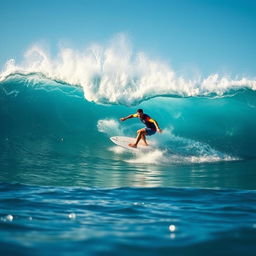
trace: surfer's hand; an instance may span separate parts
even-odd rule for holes
[[[157,130],[157,132],[162,133],[162,131],[159,127]]]
[[[120,121],[125,121],[125,118],[120,118]]]

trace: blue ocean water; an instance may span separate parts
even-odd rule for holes
[[[0,223],[1,227],[1,255],[121,255],[133,255],[205,255],[238,255],[244,253],[248,255],[254,255],[256,230],[255,217],[255,191],[237,190],[216,190],[183,188],[119,188],[113,189],[32,186],[2,183],[0,188],[1,192],[0,202],[3,216]],[[11,222],[9,213],[12,213],[13,218]]]
[[[112,94],[102,98],[99,77],[94,82],[99,87],[93,89],[94,95],[101,95],[97,100],[89,101],[82,87],[48,78],[40,73],[23,74],[15,72],[0,81],[0,147],[0,222],[1,228],[0,251],[1,255],[82,255],[206,255],[255,255],[256,247],[256,174],[255,170],[256,162],[256,94],[254,90],[246,87],[227,90],[220,96],[213,93],[195,96],[158,94],[143,98],[125,99]],[[135,136],[137,130],[142,124],[135,119],[119,122],[119,118],[135,112],[137,108],[143,108],[145,112],[157,120],[164,132],[150,137],[148,142],[156,145],[155,150],[145,153],[132,153],[112,144],[108,137],[115,135]]]

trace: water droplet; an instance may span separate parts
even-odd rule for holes
[[[75,219],[76,218],[76,214],[75,213],[71,213],[67,216],[71,219]]]
[[[176,230],[176,226],[174,225],[170,225],[169,228],[170,232],[174,232]]]
[[[6,218],[8,221],[13,221],[13,216],[11,215],[7,215]]]

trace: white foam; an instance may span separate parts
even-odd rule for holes
[[[119,136],[123,135],[123,133],[120,125],[118,121],[114,119],[109,119],[108,118],[104,119],[98,120],[97,125],[98,131],[107,134],[109,136]]]
[[[209,145],[208,144],[177,136],[172,133],[172,128],[170,129],[165,129],[163,133],[157,137],[151,139],[151,144],[152,142],[157,149],[147,152],[137,152],[133,154],[133,157],[125,161],[132,163],[136,163],[155,164],[157,165],[162,164],[183,163],[199,163],[210,162],[227,161],[231,161],[240,160],[237,158],[229,155],[216,150]]]
[[[10,59],[6,64],[0,76],[0,81],[3,81],[9,75],[17,72],[27,74],[36,72],[44,74],[46,77],[63,81],[72,85],[79,85],[83,88],[85,97],[89,101],[93,101],[97,103],[103,103],[133,105],[149,98],[161,95],[190,96],[207,96],[211,95],[222,96],[232,90],[238,90],[242,88],[248,88],[256,91],[256,80],[244,77],[239,79],[234,79],[217,74],[213,74],[208,77],[189,80],[177,75],[175,71],[171,68],[166,63],[150,59],[145,53],[141,52],[133,53],[132,49],[127,39],[124,35],[117,35],[108,45],[92,45],[81,51],[69,48],[60,48],[57,56],[51,56],[41,45],[34,45],[25,53],[23,61],[18,65],[14,59]]]
[[[116,154],[124,154],[122,153],[127,152],[127,150],[119,146],[115,146],[108,148],[108,150],[114,152]]]
[[[157,149],[152,151],[146,152],[138,152],[134,153],[134,157],[130,159],[126,160],[127,162],[132,163],[136,163],[153,164],[160,164],[164,162],[165,162],[163,156],[164,158],[164,151],[162,151]]]

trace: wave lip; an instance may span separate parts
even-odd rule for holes
[[[8,60],[0,76],[0,81],[4,81],[11,77],[9,75],[22,74],[28,77],[32,74],[39,74],[45,78],[72,85],[80,86],[84,92],[84,96],[87,100],[102,104],[120,104],[130,106],[136,105],[151,98],[163,96],[168,97],[216,97],[231,96],[243,89],[256,90],[256,80],[244,77],[235,79],[217,74],[213,74],[205,78],[199,78],[195,80],[189,80],[177,75],[175,71],[169,67],[166,63],[150,59],[144,52],[133,53],[131,48],[127,45],[125,37],[120,36],[115,42],[106,47],[98,45],[93,45],[80,52],[69,48],[64,48],[60,49],[57,57],[52,57],[41,47],[36,45],[27,51],[21,64],[16,64],[14,59]]]

